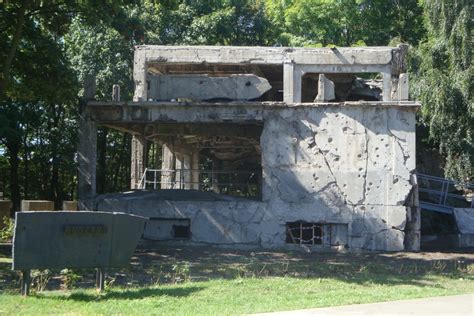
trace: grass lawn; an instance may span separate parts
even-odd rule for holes
[[[158,253],[144,252],[134,257],[130,270],[116,272],[109,277],[117,282],[100,295],[93,288],[66,290],[54,289],[34,293],[26,298],[14,293],[14,287],[4,286],[0,295],[0,315],[11,314],[106,314],[225,315],[319,307],[457,294],[474,292],[474,263],[472,254],[434,258],[430,255],[416,254],[412,256],[404,254],[376,254],[354,255],[274,253],[263,252],[257,253],[216,250],[178,252],[171,250]],[[6,264],[9,258],[2,258],[0,265]],[[124,282],[118,282],[120,276]]]

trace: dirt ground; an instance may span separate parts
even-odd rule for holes
[[[407,252],[387,253],[329,253],[298,251],[239,250],[222,248],[159,243],[149,246],[141,245],[134,253],[129,268],[108,270],[106,285],[111,286],[141,286],[178,283],[186,281],[204,281],[219,278],[258,277],[275,276],[310,277],[335,277],[361,275],[369,279],[381,279],[395,277],[417,277],[431,273],[463,273],[474,274],[474,249],[467,249],[457,252],[425,252],[411,253]],[[49,290],[72,287],[95,287],[95,271],[91,269],[74,270],[60,271],[33,272],[36,287],[41,287],[41,276],[48,281],[45,288]],[[18,273],[11,271],[10,255],[9,250],[4,247],[0,254],[0,278],[0,290],[18,289],[20,277]]]

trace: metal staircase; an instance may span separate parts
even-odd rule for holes
[[[452,214],[454,208],[474,208],[474,196],[473,198],[474,187],[474,183],[462,184],[462,185],[458,182],[438,177],[417,173],[419,198],[420,207],[425,210],[430,211]]]

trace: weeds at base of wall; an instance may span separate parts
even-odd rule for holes
[[[51,270],[47,269],[45,270],[32,270],[31,273],[32,286],[32,290],[37,292],[41,292],[45,290],[49,281],[51,280],[52,274]]]
[[[76,284],[82,279],[82,276],[75,272],[74,270],[70,269],[64,269],[60,271],[61,279],[61,289],[66,290],[67,288],[67,290],[75,288]]]

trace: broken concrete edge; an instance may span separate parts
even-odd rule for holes
[[[416,101],[357,101],[335,102],[300,103],[288,103],[280,101],[265,101],[261,102],[249,101],[212,102],[197,101],[195,102],[161,101],[141,101],[129,102],[125,101],[121,102],[105,101],[89,101],[86,107],[93,109],[97,107],[108,106],[113,106],[130,107],[137,106],[145,108],[162,107],[193,106],[206,106],[210,107],[233,106],[243,106],[267,108],[287,108],[310,107],[378,107],[385,108],[390,107],[413,108],[417,110],[421,107],[421,103]]]

